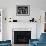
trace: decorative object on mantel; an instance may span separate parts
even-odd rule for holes
[[[9,19],[11,19],[10,17]]]
[[[13,22],[17,22],[17,20],[13,20]]]
[[[13,22],[30,22],[27,20],[13,20]]]
[[[21,16],[29,16],[30,14],[30,5],[17,5],[16,8],[16,15]]]
[[[5,19],[6,21],[6,16]]]
[[[35,17],[36,21],[34,22],[41,23],[41,16],[39,16]]]
[[[11,22],[10,20],[9,22]]]
[[[10,22],[12,22],[12,18],[10,16],[9,21]]]
[[[29,20],[30,22],[34,22],[34,18],[31,19],[33,20]]]

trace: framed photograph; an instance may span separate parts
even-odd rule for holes
[[[18,5],[16,7],[16,15],[21,16],[19,15],[23,16],[27,16],[28,15],[29,17],[30,13],[30,5],[20,5],[22,6]]]

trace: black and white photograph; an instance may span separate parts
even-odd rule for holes
[[[29,17],[30,10],[30,6],[29,5],[25,6],[27,5],[23,5],[21,6],[17,5],[16,8],[17,15],[20,16],[20,15],[23,16],[27,16],[28,15]]]

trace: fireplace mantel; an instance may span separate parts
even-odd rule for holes
[[[31,28],[13,28],[12,32],[13,31],[31,31]]]
[[[36,37],[36,30],[38,29],[36,27],[37,26],[37,23],[33,22],[30,23],[30,22],[27,22],[27,23],[22,23],[22,22],[9,23],[7,24],[8,26],[7,26],[7,33],[8,33],[8,37],[9,37],[9,39],[11,39],[11,42],[13,40],[12,37],[14,37],[12,36],[12,32],[18,30],[17,28],[21,29],[20,28],[24,30],[26,29],[26,31],[28,30],[29,31],[29,30],[31,31],[31,39],[36,39],[37,37]],[[9,26],[9,25],[11,25]],[[10,34],[11,33],[11,34]]]
[[[26,23],[22,22],[24,23],[20,22],[16,22],[18,23],[12,23],[12,27],[15,28],[31,28],[36,26],[38,24],[35,22],[30,22],[32,23],[28,22]]]

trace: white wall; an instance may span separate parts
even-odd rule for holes
[[[24,4],[24,3],[29,4],[34,8],[38,8],[42,9],[46,11],[46,7],[45,3],[46,5],[46,0],[0,0],[0,8],[15,8],[16,5],[15,4],[20,4],[18,3]],[[17,3],[16,3],[16,2],[17,2]]]
[[[39,19],[40,19],[40,16],[42,16],[42,19],[41,19],[43,23],[43,20],[44,20],[44,11],[41,11],[41,9],[40,8],[35,8],[35,6],[32,3],[34,3],[34,2],[31,2],[31,0],[17,0],[15,1],[15,0],[13,0],[14,3],[12,3],[12,1],[11,2],[9,1],[9,6],[8,7],[3,7],[7,9],[4,9],[4,11],[3,11],[3,30],[4,32],[3,33],[4,35],[3,35],[3,40],[11,39],[12,40],[12,27],[13,25],[12,25],[12,22],[11,23],[9,21],[10,16],[12,19],[10,20],[17,19],[17,20],[26,20],[26,21],[32,19],[34,17],[37,22],[37,29],[36,30],[37,30],[37,38],[39,38],[39,34],[41,34],[41,29],[43,29],[44,28],[44,25],[43,24],[41,25],[40,23],[40,20]],[[30,5],[30,15],[29,16],[16,16],[16,5]],[[6,21],[4,20],[5,19],[5,16],[8,19]],[[9,27],[11,27],[10,29]],[[40,30],[40,33],[39,33]],[[8,4],[8,3],[7,3]],[[33,6],[33,7],[32,6]],[[42,25],[43,25],[43,26]],[[41,26],[42,26],[42,27]],[[42,31],[43,32],[43,31]],[[34,37],[35,37],[35,36]]]

